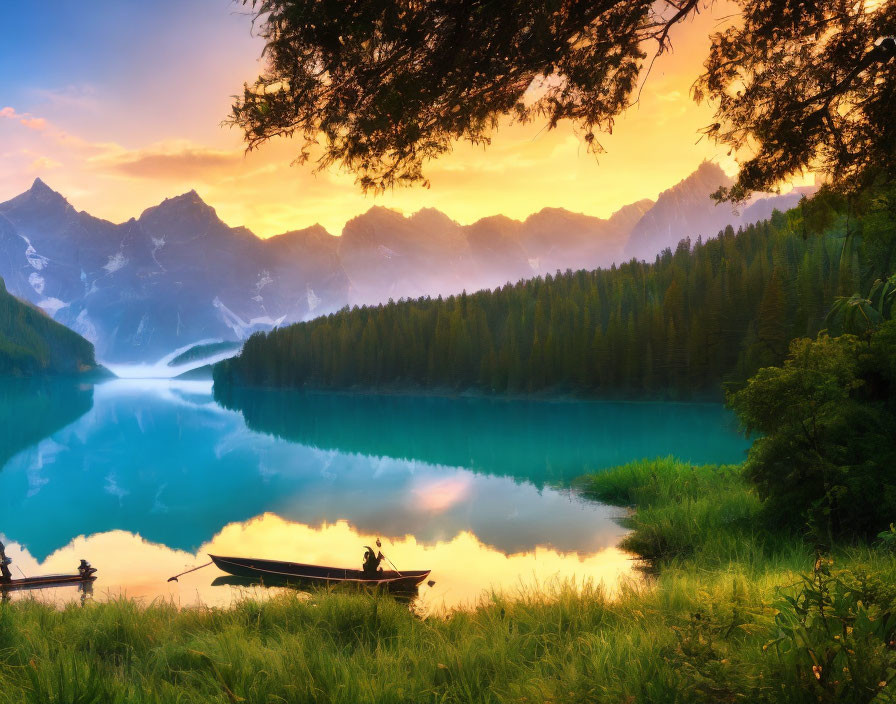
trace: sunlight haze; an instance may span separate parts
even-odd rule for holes
[[[604,217],[630,202],[652,197],[689,175],[704,160],[716,161],[730,174],[737,170],[733,158],[698,133],[712,118],[712,106],[694,104],[689,90],[708,50],[708,37],[731,13],[721,3],[673,31],[674,51],[658,59],[639,102],[618,120],[613,135],[597,135],[607,152],[597,157],[587,153],[583,141],[568,122],[551,132],[541,124],[502,126],[488,149],[459,143],[452,154],[426,165],[432,188],[404,188],[379,196],[363,196],[351,175],[334,170],[315,174],[310,165],[291,166],[300,142],[281,138],[246,156],[239,131],[221,125],[229,113],[231,97],[259,73],[262,39],[252,36],[245,9],[226,0],[167,1],[137,6],[104,0],[87,6],[51,2],[53,8],[23,16],[10,5],[0,9],[0,25],[17,28],[0,71],[0,199],[14,196],[40,177],[77,207],[115,222],[125,221],[165,198],[195,189],[230,226],[245,225],[262,238],[317,223],[338,235],[346,221],[377,204],[408,213],[435,206],[463,225],[498,212],[519,220],[547,206]]]

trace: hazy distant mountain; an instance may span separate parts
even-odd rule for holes
[[[796,205],[802,195],[814,192],[815,188],[803,189],[780,196],[771,195],[759,198],[739,213],[733,210],[730,204],[717,204],[708,196],[720,186],[730,186],[734,182],[718,165],[704,161],[695,172],[671,188],[660,194],[656,202],[633,227],[625,251],[625,258],[636,258],[651,261],[665,248],[675,248],[681,240],[688,237],[693,241],[700,237],[704,239],[715,236],[729,224],[735,228],[769,218],[774,208],[783,211]]]
[[[691,176],[659,195],[657,201],[643,200],[623,207],[607,220],[555,208],[545,208],[521,222],[500,215],[486,218],[464,227],[437,210],[426,208],[409,217],[385,208],[375,207],[348,222],[338,243],[340,262],[350,282],[351,303],[373,303],[405,297],[454,293],[489,288],[557,270],[603,267],[635,257],[652,261],[658,253],[685,238],[713,237],[729,224],[736,228],[769,217],[775,208],[783,211],[794,206],[802,195],[815,189],[801,189],[787,195],[760,197],[737,214],[729,205],[716,206],[708,195],[722,185],[730,185],[733,181],[716,165],[705,161]]]
[[[461,227],[439,211],[427,208],[408,218],[395,211],[380,207],[373,207],[365,213],[348,221],[339,240],[340,260],[350,282],[350,297],[353,303],[373,303],[394,298],[441,294],[460,291],[466,284],[465,276],[471,274],[473,259]]]
[[[559,270],[603,267],[635,256],[649,260],[684,237],[713,236],[730,223],[736,226],[768,217],[774,207],[784,210],[796,203],[801,192],[758,199],[738,214],[709,200],[709,193],[731,181],[718,166],[704,162],[696,172],[658,197],[624,206],[607,220],[548,207],[521,221],[494,215],[464,227],[436,209],[426,208],[410,216],[377,206],[347,222],[341,237],[335,237],[318,225],[261,240],[246,228],[227,226],[194,191],[166,200],[125,223],[115,224],[78,211],[39,179],[24,193],[0,205],[0,274],[13,294],[28,300],[94,343],[101,360],[118,363],[156,361],[174,350],[209,340],[242,340],[254,331],[303,320],[351,304],[379,303],[392,299],[473,291]]]
[[[695,239],[700,235],[705,237],[715,235],[736,217],[727,205],[716,205],[708,196],[721,185],[730,186],[733,182],[718,165],[704,161],[696,171],[678,184],[660,194],[655,204],[634,227],[625,249],[626,257],[651,260],[665,247],[674,247],[682,238],[689,237]]]
[[[390,209],[375,207],[347,223],[339,240],[339,257],[351,285],[351,303],[372,303],[401,298],[455,293],[490,288],[533,276],[571,268],[594,268],[608,265],[620,259],[632,228],[652,205],[652,201],[645,200],[625,207],[607,220],[555,208],[546,208],[520,222],[500,215],[482,219],[468,226],[462,226],[436,209],[426,208],[408,217]]]
[[[290,233],[268,242],[258,238],[245,228],[230,228],[192,191],[148,209],[137,219],[118,225],[76,211],[64,198],[37,179],[30,190],[0,205],[0,275],[7,279],[11,292],[35,303],[58,320],[94,342],[102,359],[109,361],[130,362],[156,359],[176,348],[204,339],[238,340],[254,331],[304,319],[322,310],[325,300],[332,310],[347,303],[348,282],[331,256],[321,264],[317,251],[302,233]]]
[[[633,227],[654,203],[649,200],[643,200],[624,207],[607,220],[587,216],[558,208],[546,208],[528,217],[522,225],[522,242],[536,271],[547,273],[570,268],[594,268],[607,265],[619,259]]]
[[[803,196],[810,197],[818,190],[816,186],[796,187],[791,192],[781,195],[773,195],[756,198],[745,207],[739,222],[740,225],[753,223],[770,218],[774,210],[782,212],[797,206]]]
[[[335,239],[319,228],[288,233],[268,240],[261,240],[245,227],[231,228],[220,220],[213,208],[204,203],[194,190],[145,211],[137,222],[153,243],[153,259],[164,274],[164,278],[178,290],[177,300],[186,294],[196,298],[196,307],[185,311],[205,323],[178,321],[180,328],[191,332],[186,342],[202,338],[242,339],[255,330],[266,329],[284,322],[294,322],[318,313],[337,309],[346,303],[348,283],[333,254]]]
[[[478,290],[486,287],[491,288],[505,282],[513,282],[533,276],[533,266],[521,242],[522,223],[502,215],[495,215],[480,220],[465,228],[465,233],[472,255],[477,263],[476,274],[479,280],[468,290]],[[498,276],[499,271],[504,276]]]

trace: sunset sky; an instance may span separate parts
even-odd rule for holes
[[[0,197],[0,202],[21,192],[38,176],[67,197],[74,206],[117,223],[166,198],[195,188],[229,225],[246,225],[262,237],[319,222],[336,235],[347,220],[376,204],[411,212],[426,206],[437,207],[464,224],[499,212],[519,219],[548,205],[605,217],[626,203],[655,195],[691,173],[704,158],[714,160],[731,173],[736,166],[725,150],[701,138],[697,129],[711,121],[712,107],[695,105],[688,92],[708,49],[708,35],[731,10],[721,2],[673,34],[675,51],[657,62],[640,102],[618,121],[614,135],[600,137],[608,152],[595,160],[568,124],[550,132],[538,125],[503,127],[488,150],[460,144],[451,155],[427,166],[432,188],[401,189],[379,197],[363,196],[347,173],[314,174],[309,166],[290,166],[299,144],[285,139],[245,156],[239,131],[220,126],[228,114],[232,96],[259,73],[262,41],[251,33],[251,16],[229,0],[95,0],[89,3],[49,0],[30,10],[12,2],[0,5]]]

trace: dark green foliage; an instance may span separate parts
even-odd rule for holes
[[[879,328],[883,321],[893,319],[896,312],[896,274],[885,280],[877,279],[867,297],[857,293],[848,297],[842,296],[836,299],[827,317],[828,329],[835,334],[844,333],[859,335],[869,335]]]
[[[258,12],[258,25],[266,43],[267,69],[234,104],[232,121],[243,129],[251,148],[278,134],[297,134],[305,138],[304,159],[312,143],[323,143],[322,167],[338,162],[355,172],[362,188],[384,190],[397,184],[422,181],[422,162],[448,152],[456,139],[487,144],[500,116],[511,114],[520,120],[540,119],[553,126],[567,118],[584,127],[587,145],[599,151],[593,130],[609,130],[633,91],[645,55],[641,43],[662,33],[664,27],[689,15],[684,11],[672,21],[662,15],[675,4],[670,0],[622,2],[596,0],[506,0],[502,2],[434,0],[422,3],[388,0],[310,2],[306,0],[242,0]],[[543,94],[524,102],[524,95],[532,82],[556,74],[556,81],[543,81]]]
[[[805,236],[808,228],[800,208],[735,233],[730,228],[709,241],[682,242],[675,251],[665,250],[652,265],[634,261],[607,270],[570,272],[507,285],[499,289],[432,300],[428,298],[353,309],[250,338],[239,357],[216,366],[215,383],[286,387],[350,388],[355,387],[435,387],[505,393],[575,390],[583,394],[683,397],[717,392],[720,381],[743,381],[760,367],[781,362],[792,338],[817,333],[842,281],[840,254],[848,218],[830,213],[821,236]],[[882,238],[862,238],[863,217],[849,221],[859,270],[849,261],[849,278],[868,285],[881,275],[868,251],[880,252]]]
[[[878,696],[896,675],[896,650],[892,647],[896,633],[896,590],[893,583],[866,569],[834,570],[832,560],[818,557],[812,574],[801,576],[801,587],[793,594],[782,593],[775,619],[777,634],[765,647],[776,651],[781,666],[792,673],[793,678],[785,683],[785,690],[794,702],[803,699],[832,704],[853,702],[889,701]]]
[[[383,190],[399,184],[423,181],[422,163],[450,151],[457,139],[485,145],[503,118],[542,121],[549,129],[568,119],[579,126],[590,151],[602,151],[594,132],[611,131],[616,117],[633,103],[635,88],[648,72],[649,56],[668,51],[671,27],[714,5],[696,0],[459,0],[241,0],[253,9],[255,25],[264,39],[266,65],[261,76],[235,100],[231,121],[242,129],[250,149],[272,138],[293,134],[305,138],[300,160],[309,158],[311,145],[321,145],[320,169],[336,163],[355,173],[363,189]],[[737,20],[711,37],[711,49],[694,95],[717,103],[716,119],[704,132],[736,150],[748,145],[751,153],[729,195],[738,200],[751,191],[770,191],[782,180],[807,167],[825,171],[840,188],[853,188],[869,170],[893,170],[896,42],[873,43],[895,32],[894,3],[846,2],[839,0],[736,0]]]
[[[878,534],[879,545],[886,550],[896,553],[896,524],[891,523],[888,529]]]
[[[831,338],[822,333],[817,340],[800,339],[792,343],[790,354],[783,366],[761,369],[745,388],[730,397],[731,403],[747,430],[762,435],[753,443],[746,466],[747,477],[756,485],[765,504],[768,517],[776,524],[799,528],[808,522],[817,539],[827,544],[838,534],[870,536],[885,528],[896,516],[896,322],[885,323],[869,340],[848,336]]]
[[[737,183],[730,190],[722,188],[719,194],[737,200],[755,190],[766,190],[790,175],[807,168],[824,172],[835,189],[853,193],[881,171],[894,176],[893,148],[896,143],[896,122],[891,118],[896,98],[896,42],[892,37],[896,28],[896,5],[891,1],[849,3],[838,0],[738,0],[740,14],[731,27],[713,35],[705,72],[694,85],[694,99],[710,98],[716,104],[716,121],[703,131],[734,151],[749,151],[750,157],[742,161]],[[889,41],[874,45],[889,36]]]
[[[76,374],[96,369],[93,345],[76,333],[49,318],[41,311],[17,299],[8,293],[0,278],[0,376],[29,376],[43,374]]]
[[[4,467],[8,460],[23,449],[36,444],[53,433],[73,422],[91,409],[93,402],[93,387],[74,379],[49,379],[41,377],[37,378],[0,378],[0,428],[8,429],[15,428],[14,432],[0,432],[0,468]]]

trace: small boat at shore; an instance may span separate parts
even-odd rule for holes
[[[395,570],[379,571],[372,575],[357,569],[331,567],[252,558],[228,557],[209,555],[214,564],[221,570],[237,577],[255,580],[268,584],[353,584],[377,586],[401,591],[415,588],[429,576],[430,570],[405,571],[399,572]]]
[[[4,543],[0,542],[0,592],[6,592],[16,590],[46,588],[71,584],[86,585],[96,580],[95,574],[97,570],[90,565],[87,561],[82,559],[75,574],[59,574],[17,578],[13,578],[9,566],[13,561],[6,556]]]
[[[5,581],[0,580],[0,592],[17,590],[47,588],[70,585],[84,585],[93,583],[97,578],[94,574],[87,575],[75,574],[56,574],[22,578]]]

